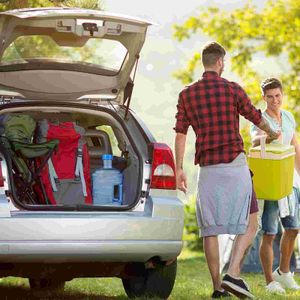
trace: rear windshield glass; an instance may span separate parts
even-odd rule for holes
[[[31,35],[29,36],[22,36],[16,39],[5,51],[1,61],[0,66],[19,64],[25,64],[36,61],[53,62],[72,63],[95,66],[103,69],[107,69],[118,72],[123,62],[127,52],[127,50],[119,41],[104,39],[88,39],[84,45],[68,46],[62,46],[57,44],[50,36],[42,35]]]

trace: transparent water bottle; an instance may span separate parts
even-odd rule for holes
[[[99,205],[122,205],[123,181],[123,175],[119,170],[112,168],[112,161],[113,155],[109,154],[102,155],[103,164],[103,168],[100,168],[95,171],[92,176],[93,186],[93,203]],[[116,190],[116,195],[114,194]]]

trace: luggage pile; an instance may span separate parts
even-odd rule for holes
[[[97,162],[93,171],[93,184],[91,180],[90,158],[86,140],[90,133],[85,136],[85,129],[74,122],[62,122],[58,120],[41,119],[37,123],[31,116],[23,114],[17,115],[11,114],[0,119],[0,142],[6,147],[12,162],[14,187],[20,203],[25,204],[38,205],[67,206],[74,207],[82,205],[123,205],[123,177],[122,170],[127,167],[125,158],[113,157],[108,134],[100,130],[92,130],[97,133],[93,138],[105,137],[105,142],[101,143],[101,149],[106,152],[94,158]],[[102,166],[108,156],[110,164]],[[90,146],[90,150],[94,153],[96,149]]]

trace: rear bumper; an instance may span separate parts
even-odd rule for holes
[[[29,262],[40,262],[44,263],[59,262],[145,262],[154,257],[159,257],[163,262],[173,259],[179,255],[183,246],[182,237],[184,220],[183,205],[176,197],[148,197],[143,211],[111,212],[43,212],[15,211],[8,217],[0,217],[0,262],[12,262],[16,263]]]
[[[50,263],[73,262],[145,262],[153,257],[157,256],[163,261],[171,260],[180,254],[182,247],[182,241],[148,241],[77,241],[63,242],[59,241],[45,242],[38,242],[32,241],[20,242],[0,243],[0,247],[1,251],[0,258],[1,263],[11,262],[15,263],[26,262],[45,262]]]

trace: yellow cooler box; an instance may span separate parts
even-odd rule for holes
[[[266,144],[262,143],[263,147],[259,146],[251,148],[250,147],[248,160],[250,168],[254,174],[253,179],[255,191],[258,199],[271,200],[278,200],[292,193],[293,183],[295,152],[294,146],[290,145],[276,144]]]

